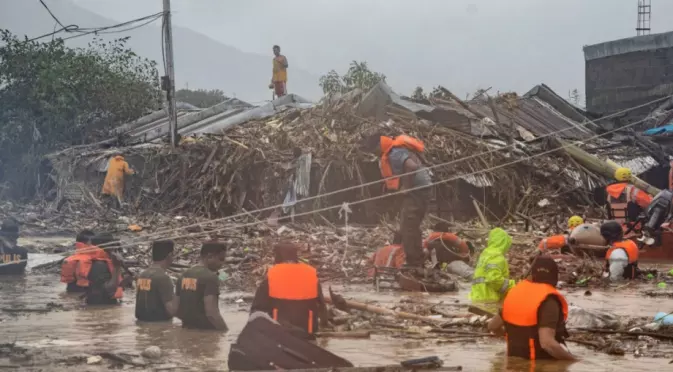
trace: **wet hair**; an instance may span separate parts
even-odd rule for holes
[[[200,254],[201,257],[204,257],[212,255],[216,255],[222,252],[226,252],[227,247],[225,243],[220,242],[216,241],[210,241],[206,242],[203,242],[201,247]]]
[[[290,242],[282,242],[277,244],[273,247],[275,263],[278,263],[298,260],[298,253],[300,248],[297,244]]]
[[[171,254],[174,250],[174,242],[171,240],[159,240],[153,242],[151,247],[152,249],[152,258],[154,262],[162,261],[167,258],[169,254]]]
[[[280,46],[276,45],[275,46],[274,44],[273,49],[279,49],[280,51]]]
[[[437,232],[449,232],[449,224],[445,222],[438,222],[438,223],[434,225],[433,230]]]
[[[100,233],[102,234],[97,234],[92,237],[91,240],[91,244],[96,246],[105,245],[107,246],[105,247],[110,247],[110,243],[114,241],[116,241],[115,240],[112,234],[108,233]]]
[[[532,264],[531,273],[533,282],[540,283],[544,283],[556,286],[558,282],[558,266],[554,260],[550,256],[546,255],[539,255]]]
[[[92,230],[85,229],[85,230],[80,231],[76,237],[76,242],[83,243],[91,243],[92,238],[96,235],[95,234]]]
[[[393,244],[397,244],[396,245],[402,244],[402,234],[398,231],[397,230],[394,234],[393,239]]]

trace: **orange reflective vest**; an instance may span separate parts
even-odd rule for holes
[[[624,271],[624,278],[629,279],[634,279],[636,276],[636,270],[638,265],[639,251],[637,244],[633,241],[628,239],[624,239],[623,241],[613,243],[609,249],[606,254],[606,270],[609,271],[609,260],[613,252],[617,249],[624,249],[627,255],[628,259],[628,264]]]
[[[302,329],[311,334],[317,330],[318,298],[319,298],[318,289],[319,284],[316,269],[311,266],[301,263],[279,263],[270,268],[267,275],[269,290],[269,294],[272,304],[272,318],[282,323],[287,323]]]
[[[623,182],[606,185],[607,202],[609,206],[609,218],[623,224],[636,221],[640,212],[648,207],[652,200],[652,196],[643,191],[631,184]]]
[[[465,241],[460,238],[455,234],[447,232],[432,232],[428,237],[423,243],[423,247],[427,249],[432,242],[438,241],[442,243],[443,247],[451,253],[457,256],[461,259],[469,259],[470,255],[469,247]]]
[[[373,264],[376,267],[384,267],[399,268],[403,266],[405,262],[406,258],[405,253],[401,245],[397,244],[393,244],[381,248],[375,252],[372,258]],[[371,268],[368,272],[370,277],[374,275],[375,270]]]
[[[540,251],[555,250],[560,250],[564,247],[568,245],[568,235],[554,235],[543,239],[540,243],[538,247]]]
[[[423,142],[415,138],[405,135],[401,135],[393,138],[385,136],[381,136],[380,140],[381,154],[381,158],[379,164],[382,176],[385,180],[385,185],[388,190],[399,190],[400,181],[399,177],[389,178],[394,176],[392,168],[389,159],[389,153],[394,148],[402,147],[420,153],[424,151],[424,146]]]
[[[567,335],[565,324],[568,314],[568,304],[564,297],[553,286],[543,283],[536,283],[528,280],[524,280],[516,285],[509,291],[504,300],[501,315],[505,324],[508,356],[515,356],[532,360],[539,359],[554,359],[540,345],[538,333],[538,311],[541,303],[551,296],[556,296],[562,308],[562,315],[557,329],[556,336],[557,341],[562,342]]]
[[[92,266],[95,261],[105,261],[112,275],[114,272],[114,266],[108,255],[103,249],[94,246],[90,246],[80,243],[76,243],[76,253],[68,257],[63,261],[61,273],[61,282],[66,283],[75,283],[80,287],[89,287],[89,283],[88,276]],[[123,289],[118,286],[113,298],[118,299],[122,298],[123,294]],[[118,283],[121,283],[122,277],[118,276]]]

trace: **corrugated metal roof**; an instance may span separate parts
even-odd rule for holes
[[[182,110],[178,111],[178,133],[184,136],[212,133],[221,133],[232,127],[252,119],[259,119],[272,116],[290,107],[307,108],[313,106],[311,102],[297,95],[290,94],[260,106],[254,106],[246,102],[233,98],[212,107],[196,111],[191,110],[187,111]],[[121,126],[125,130],[121,133],[130,138],[130,143],[155,142],[160,142],[163,137],[169,135],[169,120],[166,110],[161,110]]]
[[[584,126],[561,114],[550,105],[542,101],[535,97],[529,98],[517,98],[514,102],[509,102],[496,100],[495,107],[501,125],[507,127],[521,127],[536,137],[545,136],[557,132],[559,137],[569,139],[584,139],[588,134],[592,136],[593,132]],[[492,118],[494,116],[490,107],[486,102],[480,101],[472,101],[470,106],[484,115]]]
[[[641,174],[653,168],[654,167],[658,166],[658,162],[650,156],[630,157],[611,156],[609,159],[624,167],[631,169],[632,173],[636,175]]]

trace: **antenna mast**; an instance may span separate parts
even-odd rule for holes
[[[636,31],[637,31],[637,36],[649,35],[651,30],[651,0],[638,0],[638,15]]]

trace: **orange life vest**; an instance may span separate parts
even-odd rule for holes
[[[624,271],[624,277],[628,279],[634,279],[636,275],[636,270],[638,265],[639,251],[638,247],[635,242],[629,239],[625,239],[622,241],[613,243],[609,249],[606,254],[606,270],[609,271],[609,260],[614,250],[619,249],[624,249],[627,255],[628,259],[628,264]]]
[[[647,206],[651,201],[652,197],[632,184],[625,182],[619,182],[606,186],[607,201],[609,208],[609,218],[623,224],[631,223],[637,221],[638,216]]]
[[[505,324],[507,344],[507,355],[520,357],[532,360],[539,359],[553,359],[541,346],[538,334],[538,311],[541,303],[551,296],[556,296],[562,308],[562,314],[556,334],[557,341],[562,342],[567,335],[565,324],[568,314],[568,304],[564,297],[553,286],[543,283],[536,283],[528,280],[524,280],[516,285],[509,291],[504,300],[501,315]]]
[[[440,262],[448,260],[452,261],[456,259],[467,261],[470,257],[470,249],[466,242],[460,238],[455,234],[447,232],[432,232],[423,243],[424,248],[428,249],[430,244],[436,241],[440,242],[444,252],[436,251],[437,258]]]
[[[90,246],[86,244],[79,242],[75,242],[75,249],[76,253],[64,259],[62,264],[61,273],[61,283],[75,283],[77,280],[75,270],[76,272],[77,262],[76,255],[84,250],[89,248]]]
[[[80,287],[89,287],[89,283],[88,276],[94,261],[105,261],[112,275],[114,272],[114,266],[108,254],[102,249],[94,246],[90,246],[78,243],[75,254],[68,257],[63,261],[61,273],[61,282],[68,283],[75,283]],[[114,295],[115,300],[123,297],[123,290],[119,285]],[[118,276],[118,283],[121,283],[122,277]]]
[[[406,258],[405,253],[401,245],[397,244],[393,244],[381,248],[375,252],[372,258],[373,264],[376,267],[386,267],[399,268],[403,266],[405,262]],[[368,271],[368,275],[373,278],[375,270],[373,268]]]
[[[272,304],[272,316],[274,320],[291,324],[302,329],[311,334],[317,330],[318,292],[318,279],[316,269],[311,266],[301,263],[279,263],[270,268],[267,275],[269,290],[269,294]]]
[[[568,235],[556,235],[545,238],[540,242],[538,247],[540,251],[555,250],[560,250],[564,247],[568,245]]]
[[[424,146],[423,142],[415,138],[405,135],[401,135],[393,138],[385,136],[381,136],[380,141],[381,152],[380,167],[382,176],[385,180],[385,185],[388,190],[398,190],[400,181],[399,177],[389,178],[394,176],[391,164],[390,165],[389,155],[390,151],[394,148],[402,147],[420,153],[424,151]]]

